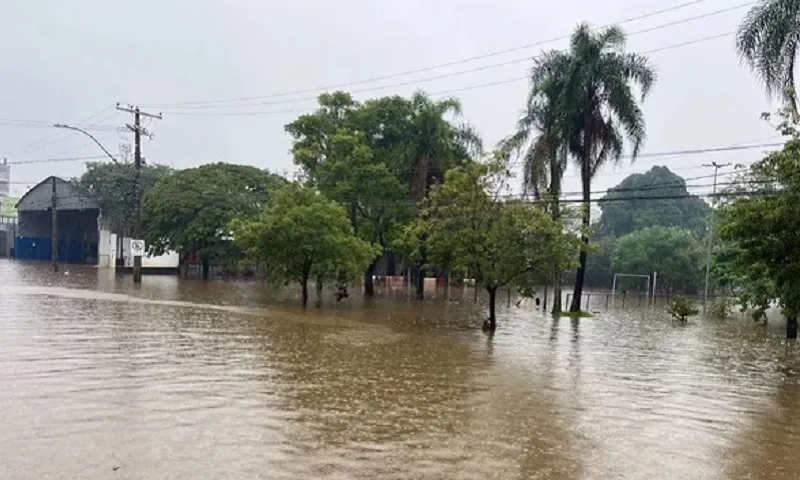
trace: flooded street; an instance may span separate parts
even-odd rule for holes
[[[499,308],[499,331],[491,338],[474,328],[483,317],[472,306],[431,302],[421,305],[401,299],[364,304],[357,298],[306,313],[287,305],[271,307],[264,286],[254,283],[227,283],[146,276],[142,285],[90,268],[55,274],[46,266],[0,260],[0,415],[2,419],[0,478],[10,479],[604,479],[800,479],[800,363],[796,344],[784,342],[780,323],[765,329],[746,320],[695,320],[686,327],[675,326],[657,310],[637,309],[603,312],[588,320],[554,320],[526,305]]]

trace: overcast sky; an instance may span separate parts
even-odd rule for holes
[[[131,118],[110,108],[117,102],[140,104],[165,116],[150,124],[155,138],[144,143],[144,155],[150,160],[181,168],[216,161],[250,164],[276,171],[294,171],[283,126],[315,105],[316,88],[365,80],[519,47],[566,35],[582,20],[599,26],[682,4],[688,0],[633,1],[431,0],[147,0],[129,1],[87,0],[3,0],[0,4],[0,154],[12,162],[103,155],[97,147],[79,133],[44,128],[55,122],[87,125],[100,122],[92,132],[114,153],[131,136],[114,130]],[[643,153],[705,148],[776,141],[776,134],[758,115],[771,107],[755,78],[738,62],[731,35],[650,54],[660,79],[644,104],[649,139]],[[523,77],[532,63],[528,59],[545,49],[567,47],[563,40],[443,68],[353,85],[359,99],[390,94],[409,94],[419,87],[431,94]],[[691,6],[621,25],[630,34],[628,50],[645,52],[734,31],[746,7],[639,34],[634,32],[740,5],[736,0],[705,0]],[[490,146],[512,131],[526,95],[527,82],[523,80],[450,93],[462,100],[466,116]],[[602,172],[593,191],[611,187],[627,175],[663,163],[687,178],[711,173],[700,165],[711,161],[749,163],[761,157],[761,149],[741,152],[641,159]],[[66,178],[82,174],[83,161],[17,164],[12,169],[13,189],[18,193],[52,173]],[[239,103],[215,103],[209,108],[163,106],[183,102],[235,99],[245,97],[264,97]],[[520,59],[505,66],[431,80],[439,75]],[[579,190],[575,172],[570,170],[564,191]],[[309,92],[287,96],[277,94],[299,90]],[[690,183],[707,185],[707,179]]]

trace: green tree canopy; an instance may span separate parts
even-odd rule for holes
[[[255,218],[233,219],[230,226],[235,243],[250,257],[266,264],[268,278],[279,285],[297,281],[302,291],[301,300],[304,308],[308,301],[308,278],[344,274],[348,277],[356,277],[381,252],[378,246],[362,240],[355,235],[346,210],[340,205],[328,199],[317,190],[295,184],[289,184],[274,190],[268,206]]]
[[[469,272],[488,291],[490,298],[489,318],[486,324],[487,329],[494,329],[496,324],[495,301],[498,287],[516,288],[524,295],[532,295],[535,286],[551,279],[554,263],[564,268],[570,264],[579,248],[576,238],[565,234],[562,223],[553,220],[541,207],[525,202],[502,202],[500,193],[506,191],[508,178],[505,164],[497,161],[488,164],[471,164],[448,171],[444,183],[435,187],[431,192],[428,205],[408,230],[409,245],[414,245],[420,231],[428,232],[425,243],[429,265]]]
[[[689,230],[700,236],[706,232],[711,207],[699,197],[689,194],[685,180],[664,166],[655,166],[644,173],[639,173],[628,176],[618,185],[608,190],[608,194],[599,201],[603,212],[597,227],[598,234],[602,236],[619,237],[640,229],[654,226],[675,227]],[[685,198],[657,199],[652,197],[679,196]]]
[[[86,166],[86,171],[78,179],[73,179],[73,183],[80,194],[86,197],[94,199],[98,204],[102,213],[104,222],[112,231],[125,235],[131,235],[132,219],[134,207],[133,196],[133,186],[134,168],[133,163],[88,162]],[[155,186],[157,182],[173,174],[174,170],[167,166],[155,164],[144,164],[141,169],[141,182],[143,195],[147,193]]]
[[[800,313],[800,243],[797,238],[800,233],[800,216],[797,209],[800,204],[800,139],[791,139],[781,151],[772,153],[752,166],[748,183],[750,195],[737,199],[722,209],[719,236],[728,246],[730,272],[741,282],[740,288],[744,290],[743,300],[757,307],[768,303],[772,297],[778,299],[787,317],[787,336],[795,338],[797,334],[797,317]]]
[[[214,163],[180,171],[162,180],[144,197],[142,219],[145,235],[151,252],[159,254],[169,250],[185,253],[191,252],[197,255],[203,263],[203,276],[207,278],[209,261],[231,258],[236,254],[227,227],[233,218],[254,218],[267,203],[272,189],[286,181],[280,177],[252,166],[218,163]]]
[[[612,257],[612,267],[615,272],[620,273],[650,275],[657,271],[658,285],[672,291],[683,291],[696,288],[701,283],[704,261],[702,245],[694,233],[688,230],[675,227],[652,226],[626,234],[619,239]]]
[[[396,133],[397,125],[388,125],[382,122],[389,120],[402,121],[394,112],[398,110],[410,113],[408,102],[393,97],[369,102],[363,106],[352,100],[348,94],[337,93],[319,96],[320,107],[315,113],[304,115],[286,126],[294,140],[293,150],[295,163],[303,169],[306,183],[346,207],[351,224],[360,238],[386,249],[395,236],[400,224],[413,212],[407,207],[408,187],[397,173],[397,160],[406,152],[405,137]],[[368,266],[364,274],[366,296],[374,295],[373,277],[375,264],[380,257],[376,257]],[[395,145],[386,137],[394,137]]]

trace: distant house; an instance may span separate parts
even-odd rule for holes
[[[16,204],[18,218],[15,242],[15,257],[22,260],[47,260],[51,259],[52,203],[55,188],[57,220],[58,261],[63,263],[86,264],[93,264],[97,263],[99,232],[98,223],[99,209],[95,201],[80,196],[69,181],[51,176],[36,185],[23,195]]]

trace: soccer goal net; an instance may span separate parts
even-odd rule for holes
[[[650,275],[617,273],[613,275],[612,290],[612,295],[616,295],[618,289],[624,292],[630,289],[637,287],[645,286],[645,297],[649,296],[651,290],[650,285],[651,279]]]

